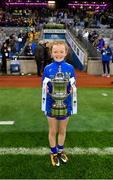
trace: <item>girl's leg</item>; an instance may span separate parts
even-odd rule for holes
[[[105,63],[107,64],[107,68],[108,76],[110,76],[110,62]]]
[[[106,64],[103,60],[102,62],[103,66],[103,72],[105,76],[106,73]]]
[[[49,130],[49,142],[51,150],[51,156],[50,154],[51,158],[51,162],[53,166],[60,166],[60,162],[57,154],[58,153],[56,145],[56,140],[57,126],[57,122],[56,118],[52,118],[50,117],[48,118]]]
[[[66,163],[68,161],[68,157],[67,156],[64,152],[64,144],[66,136],[66,131],[68,122],[68,118],[65,120],[60,120],[59,122],[58,137],[58,145],[57,145],[59,157],[62,161],[62,162]]]
[[[49,132],[49,138],[48,136],[49,140],[50,147],[55,147],[56,145],[56,140],[57,126],[57,122],[56,118],[52,118],[50,117],[48,118]]]
[[[68,118],[65,120],[59,120],[59,124],[58,133],[58,144],[60,145],[64,145],[66,135],[66,131],[68,122]]]

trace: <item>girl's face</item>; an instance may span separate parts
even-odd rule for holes
[[[62,62],[60,61],[64,60],[64,58],[65,58],[67,54],[65,46],[66,45],[60,44],[56,45],[53,45],[52,49],[52,53],[51,54],[54,60],[58,62]]]
[[[108,48],[108,44],[105,44],[104,47],[107,48]]]

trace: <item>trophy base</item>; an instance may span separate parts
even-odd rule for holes
[[[58,117],[63,117],[67,116],[67,108],[65,104],[64,107],[60,107],[60,108],[53,105],[51,114],[53,115],[51,116]]]

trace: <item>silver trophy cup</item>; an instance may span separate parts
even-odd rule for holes
[[[65,74],[61,72],[61,66],[59,66],[58,71],[54,78],[54,79],[51,80],[53,90],[52,88],[52,92],[51,94],[52,98],[56,101],[55,102],[52,106],[52,110],[51,115],[55,117],[65,117],[67,114],[67,107],[65,103],[64,104],[64,100],[68,97],[69,94],[67,92],[67,86],[69,82],[69,78],[67,78],[63,75]]]

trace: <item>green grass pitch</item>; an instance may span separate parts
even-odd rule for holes
[[[41,88],[0,88],[0,121],[4,121],[11,120],[16,122],[13,126],[0,126],[0,148],[5,147],[27,147],[31,148],[40,147],[49,147],[48,140],[48,125],[47,120],[45,116],[41,110]],[[50,163],[50,159],[49,155],[44,155],[40,156],[36,155],[0,155],[0,179],[45,179],[43,178],[52,179],[75,179],[91,179],[95,178],[102,179],[100,178],[106,179],[110,178],[113,179],[113,155],[106,155],[102,156],[94,155],[69,155],[69,161],[66,165],[62,165],[59,167],[52,167]],[[106,88],[78,88],[78,114],[71,117],[68,126],[67,135],[65,145],[65,147],[97,147],[101,148],[108,147],[113,147],[113,90]]]

